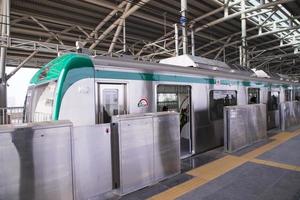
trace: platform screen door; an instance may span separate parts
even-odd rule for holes
[[[100,83],[98,86],[98,122],[101,123],[110,123],[111,121],[112,116],[117,115],[125,114],[126,112],[126,104],[125,91],[126,85],[124,84],[109,84]]]

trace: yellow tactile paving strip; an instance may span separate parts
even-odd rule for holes
[[[223,174],[248,161],[234,156],[225,156],[225,157],[202,166],[203,167],[196,168],[188,172],[187,173],[187,174],[195,176],[196,177],[186,182],[172,188],[166,191],[152,197],[150,199],[160,200],[164,200],[175,199],[190,191],[199,187],[214,179]]]
[[[253,159],[250,161],[256,163],[270,166],[280,168],[291,170],[298,171],[300,172],[300,166],[289,165],[287,164],[281,163],[270,161],[263,160],[259,159]]]
[[[276,135],[270,138],[274,140],[273,141],[267,144],[252,151],[248,153],[243,155],[242,157],[249,160],[250,159],[252,159],[272,149],[277,146],[294,137],[300,134],[300,132],[294,131],[296,132],[281,132],[281,133]]]
[[[218,177],[239,166],[247,162],[252,162],[280,168],[288,169],[293,170],[300,171],[300,167],[275,162],[256,159],[256,157],[272,149],[290,139],[300,134],[300,130],[292,132],[282,132],[272,137],[273,141],[239,157],[235,156],[229,155],[200,167],[187,172],[187,174],[194,176],[194,178],[188,181],[169,189],[150,198],[150,199],[155,200],[168,200],[175,199],[201,186]]]

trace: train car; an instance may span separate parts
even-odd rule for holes
[[[90,125],[100,123],[109,123],[113,115],[119,115],[129,113],[142,113],[162,111],[175,111],[180,113],[181,149],[181,155],[184,157],[209,150],[223,145],[223,106],[240,105],[255,103],[263,103],[268,104],[268,129],[279,127],[279,102],[288,101],[296,98],[298,83],[279,80],[253,77],[249,72],[244,72],[224,67],[224,63],[209,60],[195,65],[178,62],[171,65],[167,64],[152,63],[108,57],[92,57],[87,55],[71,53],[63,55],[53,60],[44,66],[35,74],[30,83],[25,102],[25,121],[32,121],[59,120],[67,119],[72,121],[75,126]],[[166,59],[165,63],[170,62]]]

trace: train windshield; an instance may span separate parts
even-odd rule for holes
[[[51,82],[29,88],[26,96],[25,107],[25,117],[24,121],[26,122],[30,122],[47,121],[52,120],[53,106],[54,105],[55,93],[57,83],[58,82],[55,81]]]

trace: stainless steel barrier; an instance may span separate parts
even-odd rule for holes
[[[7,200],[19,200],[23,199],[34,200],[69,200],[73,199],[72,180],[71,145],[71,130],[72,124],[66,121],[62,122],[56,121],[57,122],[38,123],[15,126],[9,125],[0,126],[0,158],[1,162],[0,173],[0,199]]]
[[[54,121],[48,122],[24,124],[15,126],[11,125],[6,125],[0,126],[0,159],[1,163],[0,172],[0,200],[20,200],[24,199],[33,200],[72,200],[95,199],[101,198],[103,194],[112,190],[112,175],[111,142],[110,124],[104,124],[89,126],[73,127],[71,123],[67,121]]]
[[[73,127],[69,121],[55,121],[23,124],[19,125],[6,125],[0,126],[0,199],[19,200],[23,199],[38,200],[67,200],[100,199],[117,187],[122,195],[157,182],[174,175],[180,173],[180,142],[179,119],[178,113],[165,112],[167,113],[155,113],[140,115],[127,115],[115,117],[115,124],[103,124],[87,126]],[[113,129],[115,134],[111,134],[111,126]]]
[[[123,195],[153,184],[166,178],[180,173],[180,138],[179,117],[178,113],[170,112],[165,112],[163,113],[133,114],[113,117],[112,129],[113,147],[113,162],[114,160],[113,178],[115,187],[118,188],[120,194]]]
[[[153,113],[153,117],[154,145],[154,181],[157,182],[179,173],[181,169],[180,162],[180,129],[179,116],[178,114],[164,113]]]
[[[300,125],[300,102],[296,101],[288,101],[290,102],[286,102],[280,103],[280,126],[283,131],[287,130],[287,129],[296,125]]]
[[[251,105],[233,106],[229,106],[224,108],[224,150],[227,152],[233,152],[250,145],[260,140],[267,138],[266,109],[266,104],[253,104]]]
[[[103,194],[107,192],[112,190],[112,171],[111,148],[111,141],[110,124],[101,124],[97,125],[87,126],[73,127],[73,143],[72,147],[73,151],[73,160],[74,182],[75,199],[78,200],[96,199],[100,199]]]
[[[0,108],[0,125],[7,124],[19,124],[23,123],[23,107],[8,107],[6,108]]]

